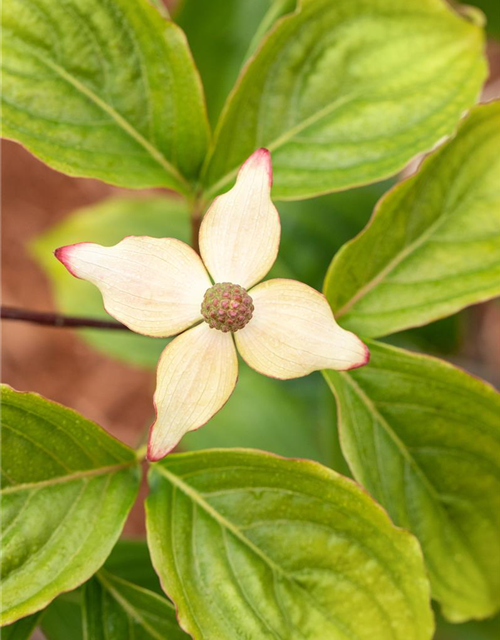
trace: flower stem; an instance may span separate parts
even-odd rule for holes
[[[191,208],[191,244],[193,248],[198,254],[200,253],[199,244],[199,235],[200,227],[202,222],[204,211],[206,204],[202,197],[197,197],[192,201]]]
[[[135,450],[136,455],[136,459],[141,462],[145,459],[147,452],[147,444],[141,446]]]
[[[31,311],[12,307],[1,306],[1,318],[7,320],[15,320],[60,328],[84,328],[82,327],[92,328],[122,330],[129,331],[128,327],[119,322],[111,320],[102,320],[91,318],[66,316],[61,314],[50,312]]]
[[[195,251],[199,254],[200,253],[199,242],[199,232],[201,224],[202,218],[200,213],[194,210],[191,217],[192,239],[192,246]]]

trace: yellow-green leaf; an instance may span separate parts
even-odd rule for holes
[[[334,258],[325,281],[324,292],[343,327],[367,337],[377,337],[429,322],[454,313],[464,307],[500,294],[500,117],[500,101],[477,107],[462,124],[456,137],[427,159],[416,175],[398,185],[382,198],[371,221],[361,234],[342,248]]]
[[[299,199],[372,182],[395,173],[418,153],[428,150],[443,137],[452,133],[464,111],[477,100],[485,72],[482,27],[471,18],[459,15],[442,0],[304,0],[297,13],[282,19],[266,38],[241,76],[224,110],[217,130],[215,147],[205,177],[205,187],[211,196],[227,189],[234,180],[238,167],[257,147],[266,146],[272,153],[275,180],[274,197],[282,199]]]
[[[427,581],[418,544],[410,534],[393,526],[385,513],[353,482],[316,463],[282,458],[256,451],[232,449],[172,455],[152,467],[150,474],[150,494],[147,500],[148,541],[154,565],[164,588],[176,605],[181,626],[197,640],[232,640],[236,638],[325,640],[430,640],[433,628]]]
[[[162,17],[158,11],[145,0],[32,0],[5,0],[2,9],[2,99],[3,135],[18,141],[53,168],[71,175],[97,178],[113,184],[136,188],[164,186],[185,192],[190,190],[189,184],[197,175],[206,152],[209,135],[201,85],[184,35],[180,28]]]
[[[341,447],[355,478],[386,508],[395,523],[409,529],[418,537],[424,553],[434,598],[440,603],[445,617],[456,622],[491,616],[500,608],[500,395],[487,384],[442,361],[369,341],[371,356],[370,365],[349,373],[324,372],[338,402]]]
[[[139,487],[140,469],[133,451],[107,434],[103,429],[71,410],[31,393],[20,393],[2,385],[1,519],[2,533],[1,566],[2,580],[1,623],[7,624],[43,608],[59,594],[74,588],[86,580],[102,565],[118,538],[129,510],[134,502]]]

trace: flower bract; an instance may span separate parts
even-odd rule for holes
[[[106,311],[133,331],[153,337],[178,336],[167,345],[159,360],[155,397],[156,420],[151,428],[148,450],[149,460],[161,459],[174,448],[185,433],[203,426],[228,400],[237,382],[238,370],[237,349],[247,364],[262,374],[281,379],[301,377],[320,369],[348,370],[367,364],[369,356],[368,349],[354,334],[343,329],[336,323],[331,309],[323,294],[295,280],[275,279],[261,282],[277,258],[280,238],[279,214],[271,200],[272,173],[270,155],[266,149],[258,149],[241,167],[234,188],[214,200],[203,219],[199,236],[200,256],[186,244],[173,238],[127,237],[112,248],[85,242],[56,249],[56,256],[74,276],[90,281],[101,290]]]

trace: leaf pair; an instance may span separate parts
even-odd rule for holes
[[[29,9],[22,0],[6,0],[3,12],[3,103],[4,135],[21,142],[46,163],[71,175],[92,177],[127,187],[165,186],[189,194],[201,178],[208,198],[229,188],[243,160],[261,145],[273,151],[276,198],[304,198],[374,181],[399,171],[412,157],[451,133],[463,112],[475,102],[485,73],[480,26],[458,15],[440,0],[383,0],[375,6],[367,0],[303,0],[295,13],[284,16],[265,38],[241,76],[218,124],[214,144],[209,148],[209,132],[201,85],[183,32],[144,1],[120,0],[53,3],[48,0],[36,0]],[[270,19],[291,8],[286,1],[266,17],[260,32],[265,32]]]
[[[387,639],[429,639],[432,629],[428,585],[418,544],[410,534],[394,527],[384,512],[352,482],[313,462],[288,460],[249,450],[215,450],[174,455],[150,469],[151,494],[147,502],[148,538],[155,568],[176,606],[182,627],[196,638],[269,637]],[[69,410],[31,394],[20,394],[6,387],[3,392],[4,414],[2,522],[6,530],[3,551],[3,624],[40,610],[59,594],[89,579],[109,554],[137,491],[139,476],[135,454],[109,437],[98,427]],[[135,631],[145,638],[184,636],[172,623],[172,607],[163,599],[116,576],[117,559],[111,564],[84,588],[85,620],[88,638],[126,637]]]

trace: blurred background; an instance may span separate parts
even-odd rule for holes
[[[181,200],[161,189],[137,192],[111,187],[95,180],[70,178],[47,167],[14,142],[2,142],[2,305],[37,311],[61,311],[74,316],[105,317],[99,295],[90,286],[69,276],[51,253],[58,246],[79,240],[113,244],[131,233],[189,238],[189,221]],[[2,322],[2,380],[19,390],[34,391],[80,412],[132,447],[142,443],[153,418],[152,395],[155,387],[155,363],[166,342],[103,329],[79,331],[44,327],[17,321]],[[183,450],[219,446],[251,446],[286,455],[313,458],[349,474],[340,452],[334,427],[336,406],[319,373],[298,381],[279,382],[259,376],[242,364],[237,390],[222,411],[204,428],[187,436],[182,443]],[[336,250],[364,227],[378,199],[394,181],[297,203],[277,203],[284,229],[279,257],[271,275],[297,278],[321,290],[324,274]],[[234,0],[190,1],[181,2],[174,19],[185,29],[206,89],[210,120],[215,123],[268,5],[270,0]],[[500,302],[491,301],[429,326],[390,337],[392,343],[444,357],[500,387]],[[491,72],[482,99],[500,98],[500,8],[498,0],[479,0],[475,3],[488,13],[488,54]],[[464,627],[460,630],[442,629],[440,638],[475,640],[494,637]],[[127,524],[126,534],[139,537],[144,532],[142,506],[136,506]],[[223,4],[227,19],[224,25],[214,23],[214,3]],[[415,169],[418,163],[413,163],[406,173]]]

